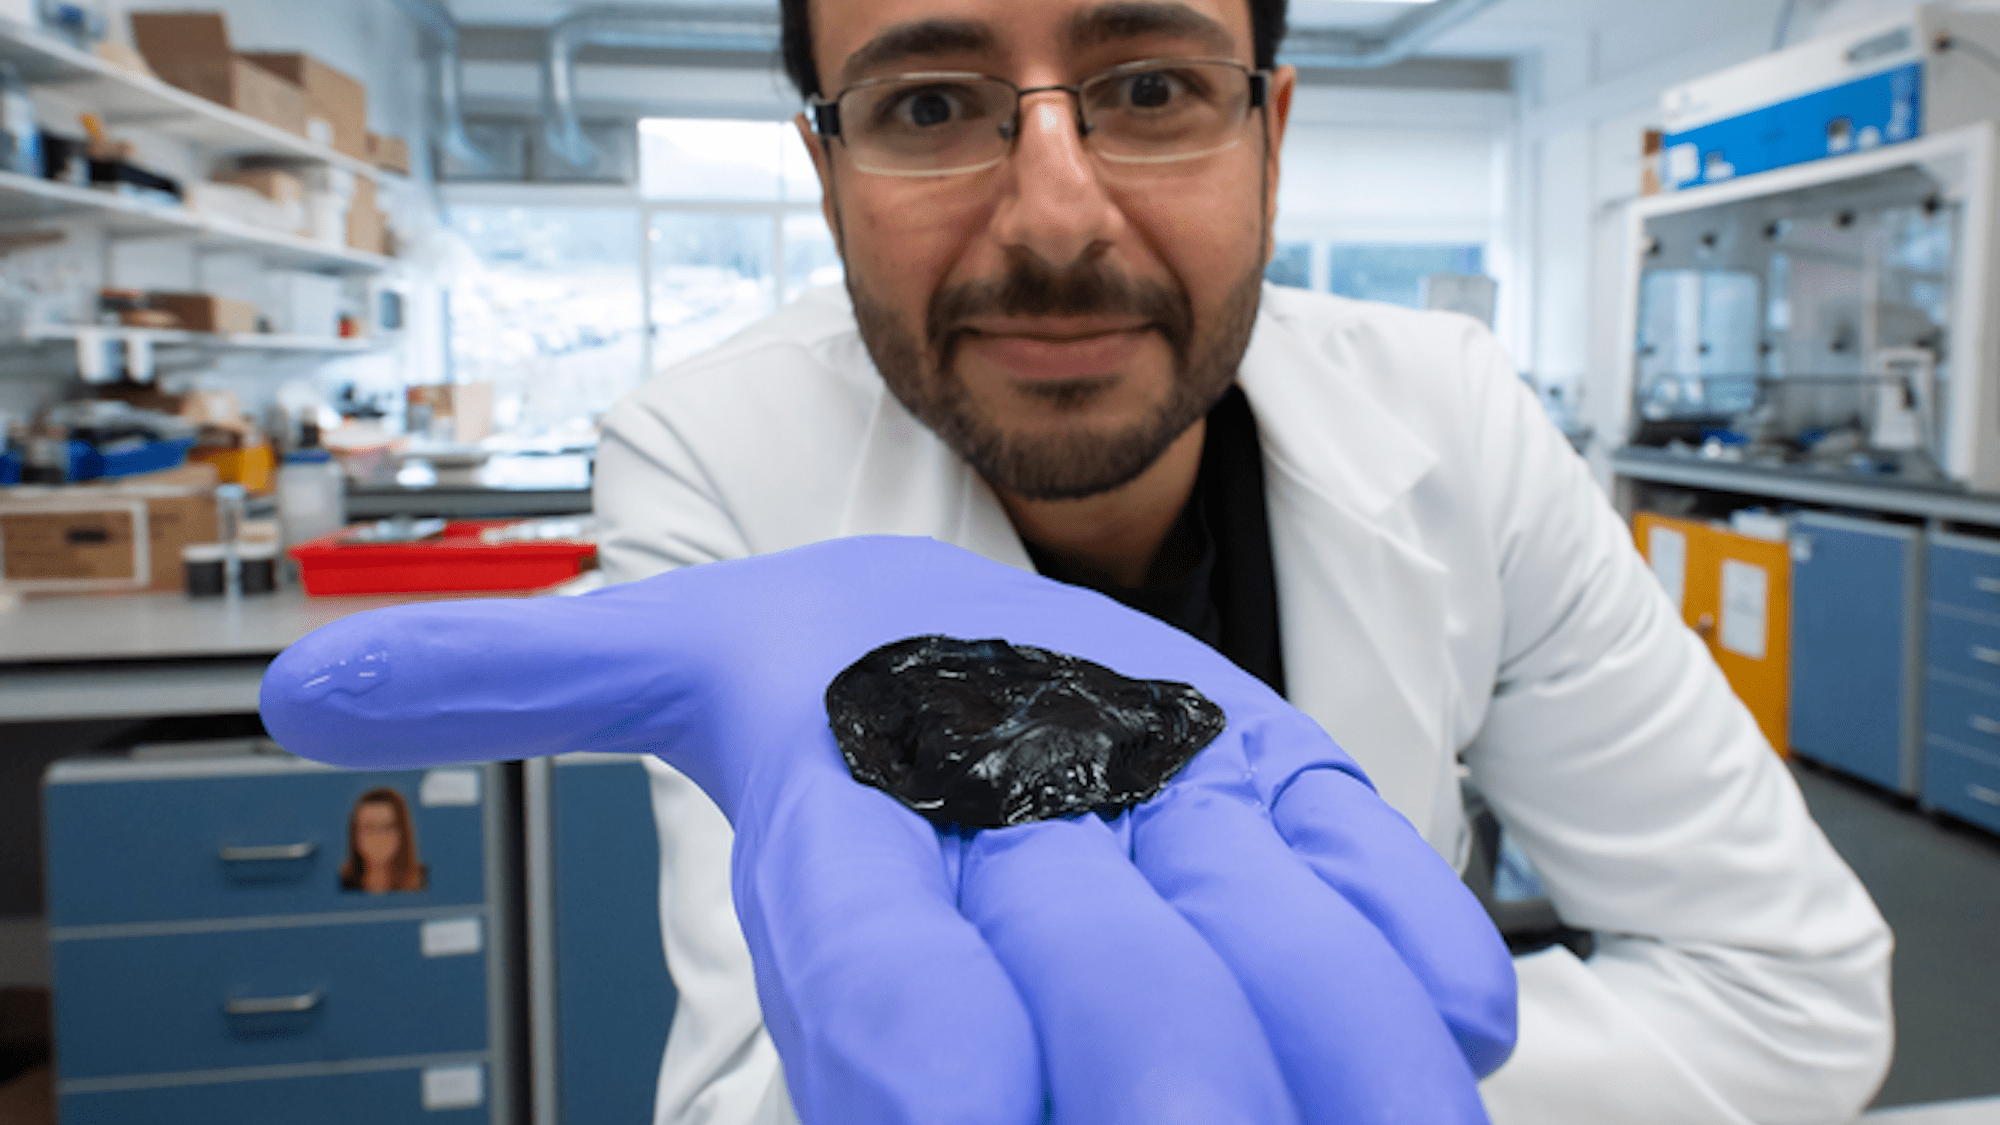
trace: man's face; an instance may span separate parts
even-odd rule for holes
[[[1030,500],[1074,499],[1113,489],[1135,478],[1211,406],[1232,381],[1254,320],[1277,183],[1277,152],[1294,78],[1287,69],[1277,77],[1265,111],[1252,110],[1233,147],[1191,160],[1150,164],[1112,163],[1093,153],[1077,129],[1074,95],[1056,90],[1024,97],[1012,156],[989,169],[949,176],[887,176],[860,171],[840,139],[828,151],[807,136],[822,180],[827,217],[840,243],[861,333],[890,390],[993,485]],[[1232,58],[1253,66],[1248,5],[1239,0],[1104,3],[1097,0],[812,0],[812,28],[824,97],[865,79],[925,71],[969,71],[1005,78],[1018,87],[1069,86],[1122,63],[1158,58]]]

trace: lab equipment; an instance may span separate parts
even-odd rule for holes
[[[288,553],[299,564],[301,580],[308,595],[325,596],[382,593],[535,590],[569,581],[587,569],[596,554],[596,545],[588,540],[527,538],[490,540],[485,535],[512,526],[513,521],[474,520],[470,521],[412,521],[408,539],[391,530],[381,539],[379,533],[336,531],[293,546]]]
[[[1995,124],[1987,122],[1865,153],[1641,200],[1630,210],[1635,263],[1629,295],[1631,444],[1746,463],[1832,474],[1857,474],[1905,485],[2000,491],[2000,336],[1986,308],[1994,292],[2000,194]]]
[[[277,500],[280,520],[287,544],[300,544],[337,531],[345,525],[345,483],[341,468],[330,452],[317,444],[317,433],[315,429],[308,442],[286,453],[278,473]]]
[[[1992,118],[2000,91],[2000,15],[1946,4],[1926,4],[1900,16],[1798,44],[1671,89],[1664,95],[1665,123],[1660,180],[1671,191],[1905,142]]]
[[[186,591],[189,596],[200,598],[225,596],[229,587],[229,551],[225,543],[197,543],[184,546],[180,551]]]
[[[1076,1121],[1184,1115],[1196,1104],[1208,1121],[1383,1120],[1418,1096],[1430,1121],[1484,1121],[1474,1078],[1504,1062],[1514,1039],[1513,969],[1495,931],[1455,874],[1311,720],[1198,640],[1108,600],[926,539],[844,539],[757,558],[699,566],[577,597],[412,605],[351,616],[308,636],[274,661],[260,694],[266,727],[295,750],[349,767],[390,768],[590,750],[658,753],[701,785],[734,822],[736,905],[758,967],[759,996],[796,1104],[814,1122],[905,1120],[1041,1122],[1046,1104]],[[1082,656],[1131,676],[1192,682],[1227,714],[1230,727],[1155,799],[1113,824],[1092,817],[949,835],[847,775],[823,713],[825,685],[860,655],[890,640],[933,633],[999,637]]]
[[[276,592],[278,581],[277,561],[278,549],[276,542],[238,542],[236,547],[239,589],[242,594],[248,596]]]

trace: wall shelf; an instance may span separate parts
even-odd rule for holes
[[[110,192],[0,170],[0,223],[79,217],[96,219],[112,234],[122,237],[191,237],[198,246],[212,251],[250,253],[272,265],[338,273],[364,274],[381,272],[394,262],[391,258],[200,214],[172,204],[143,200]]]
[[[293,133],[186,92],[151,77],[134,73],[10,20],[0,19],[0,59],[15,64],[28,84],[54,87],[94,109],[109,126],[140,126],[181,138],[220,156],[260,156],[329,165],[388,182],[398,182],[403,178]]]
[[[241,351],[341,355],[365,353],[389,346],[389,341],[373,337],[349,338],[256,333],[222,334],[177,329],[84,325],[46,325],[28,327],[22,337],[29,344],[74,342],[81,347],[101,344],[113,340],[159,348],[219,351]]]

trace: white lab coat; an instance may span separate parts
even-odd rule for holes
[[[1443,855],[1462,864],[1467,840],[1456,767],[1461,758],[1509,831],[1534,860],[1563,919],[1601,935],[1587,964],[1559,947],[1518,960],[1522,1027],[1515,1057],[1483,1086],[1496,1125],[1661,1125],[1843,1123],[1866,1102],[1888,1065],[1890,935],[1866,893],[1811,820],[1793,783],[1695,635],[1684,627],[1595,484],[1486,332],[1473,321],[1269,287],[1239,378],[1260,425],[1286,676],[1291,701],[1320,722]],[[843,292],[819,290],[721,346],[651,381],[606,418],[595,489],[607,578],[620,582],[679,566],[871,532],[933,536],[1027,570],[1032,567],[1002,508],[982,480],[886,392],[859,339]],[[776,1057],[758,1017],[749,960],[728,902],[728,825],[686,781],[661,765],[652,774],[662,841],[662,917],[668,963],[683,996],[661,1075],[659,1121],[728,1125],[792,1121]]]

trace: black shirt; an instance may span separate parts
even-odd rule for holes
[[[1189,526],[1197,539],[1199,562],[1180,578],[1157,586],[1127,587],[1095,580],[1066,565],[1032,543],[1024,544],[1039,573],[1056,580],[1092,589],[1199,638],[1282,695],[1284,684],[1275,581],[1266,511],[1262,460],[1256,420],[1242,391],[1233,385],[1209,413],[1196,483],[1176,527]]]

